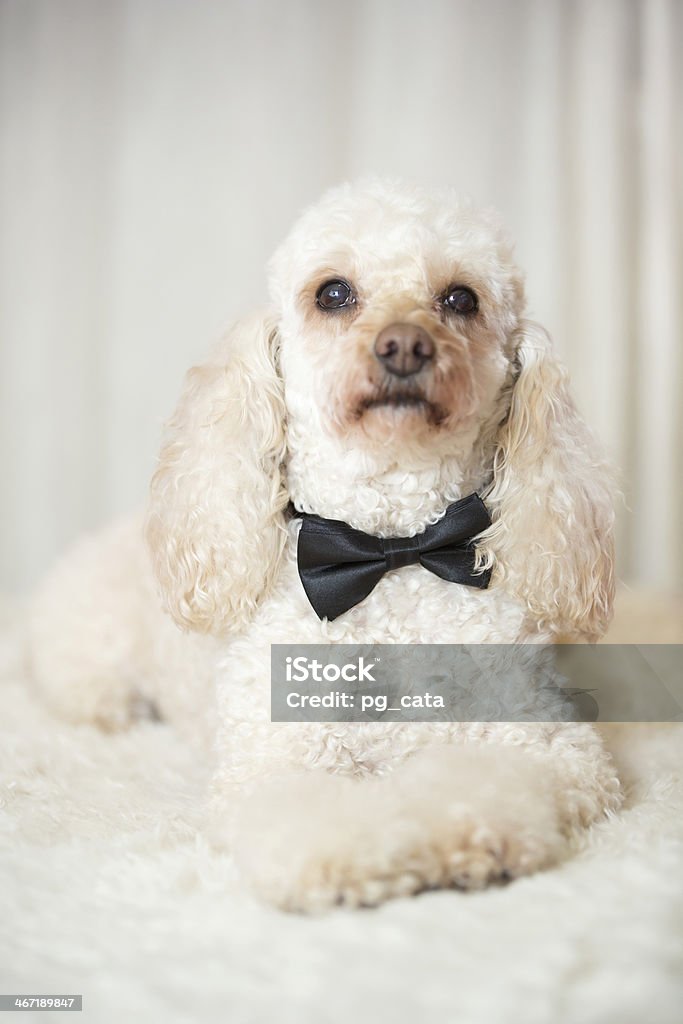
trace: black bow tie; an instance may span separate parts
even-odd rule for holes
[[[490,582],[491,569],[474,574],[475,554],[473,539],[492,524],[482,499],[474,493],[449,506],[441,520],[411,538],[378,538],[353,528],[344,522],[326,519],[312,514],[295,512],[302,520],[298,541],[298,570],[306,595],[319,618],[334,619],[367,597],[387,571],[418,563],[444,580],[485,590]]]

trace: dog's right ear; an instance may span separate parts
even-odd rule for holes
[[[158,467],[152,479],[146,535],[165,608],[182,627],[215,634],[239,629],[247,623],[274,580],[286,537],[283,511],[288,501],[281,470],[285,448],[285,410],[282,384],[277,368],[277,330],[274,318],[262,313],[239,322],[228,334],[209,361],[189,371],[179,404],[166,429]]]

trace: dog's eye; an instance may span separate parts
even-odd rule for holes
[[[319,307],[324,310],[334,310],[349,306],[354,304],[356,300],[351,287],[346,281],[340,279],[327,281],[319,288],[316,294],[316,300]]]
[[[442,303],[447,311],[466,316],[472,315],[478,311],[478,300],[476,294],[470,289],[466,287],[451,287],[442,298]]]

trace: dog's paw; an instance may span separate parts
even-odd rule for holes
[[[336,905],[374,906],[390,898],[414,894],[425,889],[446,888],[476,889],[545,868],[558,860],[564,848],[552,783],[528,755],[511,748],[456,749],[443,747],[419,754],[390,777],[356,780],[315,773],[284,780],[261,789],[240,807],[234,849],[241,872],[258,895],[283,909],[314,912]]]

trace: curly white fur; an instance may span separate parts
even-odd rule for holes
[[[494,213],[476,210],[452,194],[375,181],[335,189],[302,217],[271,263],[271,308],[236,325],[206,364],[190,371],[178,409],[170,422],[152,484],[146,536],[165,608],[188,635],[159,613],[140,540],[131,526],[84,546],[66,561],[36,599],[32,621],[34,674],[57,710],[115,728],[131,715],[134,695],[141,694],[197,738],[215,732],[217,762],[210,798],[211,832],[217,841],[230,843],[251,885],[283,907],[313,909],[335,902],[368,903],[433,885],[479,885],[547,865],[563,854],[572,835],[620,803],[618,779],[596,732],[590,726],[534,724],[272,724],[269,719],[269,645],[275,642],[502,643],[598,639],[609,621],[613,593],[611,497],[608,474],[570,398],[565,377],[543,329],[525,319],[522,277]],[[286,502],[381,536],[413,535],[438,519],[451,501],[475,490],[484,496],[494,522],[479,544],[479,561],[494,568],[487,592],[448,584],[415,565],[385,575],[370,597],[333,622],[319,621],[303,594],[296,567],[297,520],[286,519]],[[423,404],[397,408],[372,403],[386,386],[372,348],[379,330],[396,321],[418,325],[435,340],[435,360],[421,379]],[[314,303],[318,287],[335,276],[353,283],[358,299],[352,310],[326,315]],[[454,283],[473,289],[480,300],[476,317],[446,317],[437,296]]]

